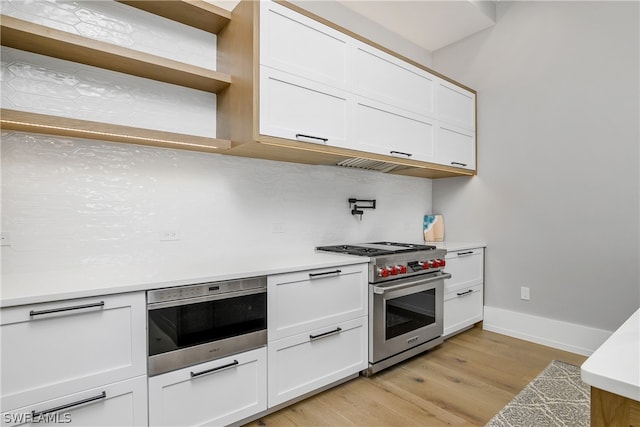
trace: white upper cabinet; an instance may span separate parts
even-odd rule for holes
[[[348,81],[350,38],[344,34],[273,2],[263,0],[260,4],[260,64],[280,70],[318,82],[342,89],[347,89]]]
[[[460,127],[467,130],[475,131],[475,94],[463,88],[441,79],[439,79],[437,90],[437,104],[436,108],[438,120]]]
[[[444,122],[440,122],[437,131],[437,139],[435,161],[437,163],[449,166],[472,170],[476,169],[476,152],[475,133],[459,127],[449,125]]]
[[[354,70],[353,89],[355,93],[419,114],[427,116],[434,116],[434,94],[436,77],[425,71],[380,50],[360,42],[354,41],[355,45],[354,52]]]

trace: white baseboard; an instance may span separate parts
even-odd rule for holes
[[[483,329],[571,352],[587,356],[591,355],[613,332],[572,323],[536,316],[489,306],[484,306],[484,312]]]

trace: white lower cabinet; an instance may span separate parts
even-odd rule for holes
[[[268,397],[269,407],[273,407],[357,373],[366,368],[368,363],[367,342],[368,334],[367,330],[368,324],[366,316],[353,320],[288,337],[269,343],[268,388]]]
[[[2,426],[61,425],[77,426],[81,427],[90,426],[147,426],[147,386],[146,375],[135,378],[83,391],[16,409],[2,414]]]
[[[267,406],[267,351],[265,347],[253,350],[152,377],[148,379],[149,393],[149,426],[215,426],[226,425],[243,419],[265,410]]]
[[[477,322],[483,320],[484,260],[484,248],[474,247],[448,251],[446,257],[446,271],[453,276],[445,281],[444,292],[444,314],[443,319],[444,327],[443,336],[447,337],[461,331]]]

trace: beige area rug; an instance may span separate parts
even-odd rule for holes
[[[554,360],[511,401],[495,416],[485,426],[490,427],[559,427],[563,426],[574,427],[590,427],[590,387],[581,380],[579,367],[563,362]]]

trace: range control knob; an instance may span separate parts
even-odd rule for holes
[[[436,264],[440,267],[444,267],[446,265],[446,261],[443,259],[438,259],[436,260],[438,264]]]
[[[398,267],[400,275],[401,274],[406,274],[407,272],[407,266],[405,265],[399,265]]]
[[[425,261],[423,262],[422,263],[422,268],[424,269],[428,269],[430,268],[429,261]]]
[[[399,271],[398,267],[397,266],[393,266],[389,268],[391,276],[392,275],[397,275]]]
[[[378,276],[381,277],[388,277],[390,273],[388,268],[378,268]]]

